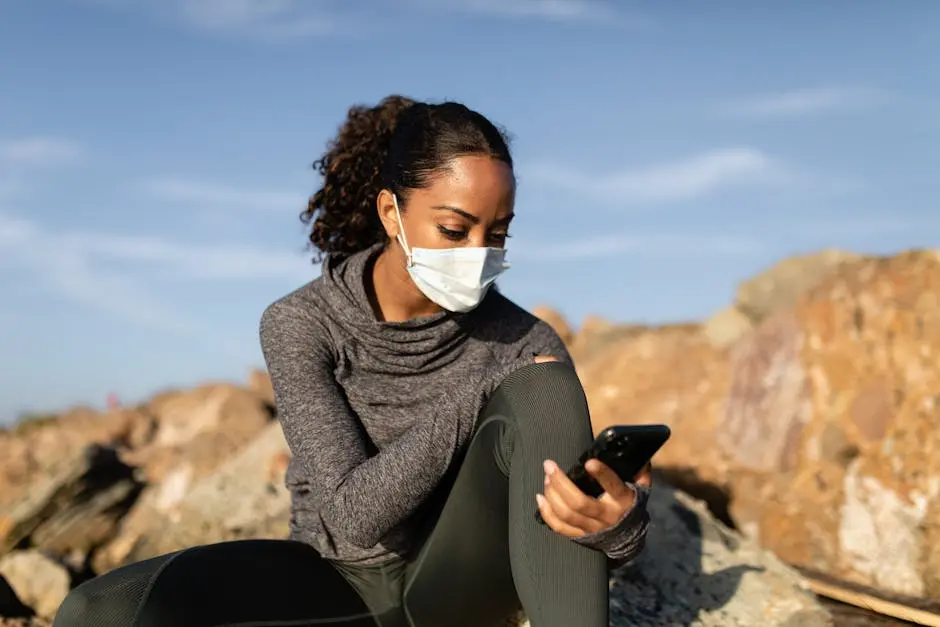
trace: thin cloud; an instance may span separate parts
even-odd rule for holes
[[[143,189],[155,197],[166,201],[206,207],[215,206],[235,207],[261,211],[279,212],[286,209],[300,209],[306,202],[303,194],[285,191],[244,189],[218,183],[170,178],[144,182]]]
[[[838,111],[856,110],[878,105],[886,101],[887,93],[877,89],[857,87],[817,87],[790,91],[747,98],[731,102],[721,107],[721,112],[728,115],[751,118],[766,119],[802,117]]]
[[[186,245],[155,237],[81,232],[57,232],[25,219],[0,213],[0,265],[32,276],[47,287],[72,301],[141,325],[191,335],[201,335],[209,331],[201,324],[169,306],[159,297],[156,288],[161,281],[240,281],[262,279],[284,280],[298,283],[312,278],[314,271],[309,262],[300,255],[290,255],[243,246]]]
[[[629,169],[608,173],[590,173],[554,165],[540,165],[526,171],[525,176],[534,180],[541,186],[588,197],[609,204],[619,206],[666,203],[701,198],[729,188],[767,184],[779,180],[783,170],[771,157],[753,148],[739,147],[711,151],[670,163],[664,163],[637,169]]]
[[[187,25],[204,30],[257,36],[268,39],[291,39],[330,33],[339,26],[337,16],[326,12],[322,2],[310,0],[177,0],[179,18]]]
[[[94,266],[90,257],[79,250],[59,246],[60,240],[53,234],[28,221],[0,214],[0,268],[7,267],[30,277],[66,299],[98,311],[124,319],[143,326],[181,333],[195,332],[196,325],[177,312],[170,309],[140,282],[118,272]]]
[[[615,3],[601,0],[456,0],[445,4],[449,10],[506,18],[529,19],[557,22],[574,22],[619,25],[648,26],[652,22],[647,18],[635,15],[628,15],[617,9]]]
[[[648,233],[636,232],[623,234],[606,234],[552,243],[521,243],[510,251],[513,257],[527,259],[564,261],[583,260],[627,256],[673,259],[677,258],[709,256],[736,257],[758,254],[766,245],[758,239],[747,235],[660,233]]]
[[[87,4],[109,9],[142,12],[186,28],[220,35],[233,36],[270,42],[281,42],[331,34],[346,27],[349,18],[329,9],[325,0],[81,0]]]
[[[42,169],[75,164],[81,160],[83,154],[81,148],[75,143],[67,139],[50,137],[29,137],[25,138],[8,139],[0,141],[0,168],[20,171],[25,170]]]
[[[105,261],[136,264],[161,276],[180,281],[209,280],[229,280],[238,281],[264,279],[300,281],[312,278],[313,271],[310,262],[299,254],[291,254],[241,245],[186,245],[155,237],[130,235],[71,233],[60,237],[62,244],[72,250],[80,251],[83,255]]]

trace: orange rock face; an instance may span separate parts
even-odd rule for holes
[[[762,305],[760,323],[724,349],[704,340],[702,332],[661,329],[619,340],[579,367],[597,427],[615,423],[665,422],[673,427],[675,437],[656,459],[660,467],[691,472],[700,483],[727,489],[731,496],[730,512],[736,523],[786,560],[895,593],[940,599],[940,352],[940,263],[935,253],[912,252],[885,259],[839,257],[807,278],[808,292],[794,293],[799,276],[787,283],[789,292],[778,298],[761,291],[762,303],[785,303],[778,309]]]

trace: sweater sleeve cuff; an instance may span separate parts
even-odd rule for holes
[[[649,488],[632,484],[627,484],[634,489],[636,497],[633,505],[616,524],[602,531],[572,539],[578,544],[603,552],[619,566],[625,565],[638,557],[644,548],[650,519],[647,507],[649,496]]]

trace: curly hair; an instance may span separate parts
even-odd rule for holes
[[[446,168],[449,161],[462,155],[483,154],[513,165],[506,135],[482,115],[458,103],[425,104],[400,95],[390,95],[373,107],[357,105],[350,108],[337,136],[328,143],[327,152],[313,163],[313,167],[323,178],[322,186],[310,199],[300,218],[306,224],[311,224],[309,240],[315,251],[315,261],[320,261],[325,254],[349,255],[366,249],[384,240],[386,235],[377,212],[376,199],[381,190],[389,189],[405,204],[410,190],[427,186],[435,174]]]

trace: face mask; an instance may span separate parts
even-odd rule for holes
[[[463,313],[471,310],[478,306],[493,283],[510,265],[504,261],[506,249],[486,247],[474,247],[434,249],[408,247],[396,197],[392,195],[399,226],[398,240],[407,256],[407,271],[416,285],[426,297],[448,311]]]

